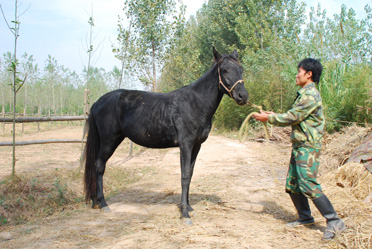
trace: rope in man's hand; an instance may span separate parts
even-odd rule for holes
[[[239,140],[241,141],[245,141],[247,137],[248,133],[248,129],[249,127],[248,122],[251,117],[256,114],[260,114],[257,112],[252,112],[246,117],[241,126],[239,130]],[[267,124],[268,123],[264,122],[265,136],[266,140],[269,140],[269,136],[270,138],[268,131]],[[248,101],[248,104],[253,107],[259,109],[260,112],[263,112],[263,110],[262,106],[258,106]],[[243,134],[243,139],[242,137]]]

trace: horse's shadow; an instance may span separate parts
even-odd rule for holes
[[[109,206],[115,204],[124,203],[122,204],[143,205],[160,205],[158,204],[177,205],[178,208],[180,204],[181,194],[171,190],[164,190],[154,191],[152,190],[148,191],[143,188],[134,187],[132,188],[128,188],[116,195],[108,198],[108,202]],[[217,204],[221,202],[221,198],[214,194],[209,194],[191,193],[189,197],[190,201],[190,205],[194,206],[199,203],[204,201],[212,203]]]

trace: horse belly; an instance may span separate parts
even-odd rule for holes
[[[142,146],[152,148],[160,148],[177,147],[178,143],[177,134],[171,122],[164,122],[160,123],[153,120],[144,120],[145,122],[138,123],[134,124],[124,127],[123,131],[127,137],[135,143]]]
[[[135,132],[135,133],[131,135],[128,135],[128,138],[137,144],[145,147],[154,148],[162,148],[177,147],[178,143],[177,139],[173,134],[161,133],[153,131],[149,131],[140,133]]]

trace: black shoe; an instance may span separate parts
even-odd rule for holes
[[[294,227],[302,225],[309,225],[314,224],[314,219],[311,215],[311,212],[308,200],[308,198],[301,193],[299,194],[289,193],[291,194],[289,194],[296,209],[298,213],[299,217],[296,221],[285,224],[289,227]]]
[[[323,240],[329,240],[333,239],[336,235],[338,233],[345,230],[346,228],[343,221],[339,218],[332,205],[328,198],[324,195],[321,195],[323,196],[313,199],[313,202],[320,212],[325,219],[326,217],[327,223],[327,227],[323,235]]]
[[[297,219],[297,220],[286,224],[287,227],[295,227],[307,225],[313,225],[314,223],[314,219],[304,220]]]

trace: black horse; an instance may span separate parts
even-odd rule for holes
[[[109,211],[103,192],[103,178],[106,162],[112,155],[123,139],[127,137],[135,143],[146,147],[157,148],[180,147],[182,192],[180,208],[183,218],[190,218],[189,211],[193,210],[189,203],[189,188],[197,156],[202,144],[207,138],[211,128],[213,116],[224,94],[228,94],[237,104],[242,105],[246,104],[248,100],[248,93],[245,88],[242,78],[243,69],[238,60],[238,55],[236,50],[230,55],[220,55],[213,47],[214,62],[210,70],[195,82],[189,85],[168,93],[157,93],[122,89],[113,91],[104,95],[93,104],[88,120],[89,128],[86,146],[85,164],[85,185],[86,201],[93,200],[92,207]],[[191,223],[191,219],[186,219],[186,223]]]

